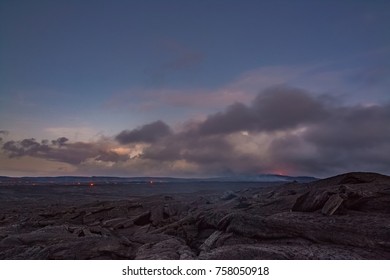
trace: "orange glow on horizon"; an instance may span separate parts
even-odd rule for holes
[[[291,175],[292,172],[291,168],[274,168],[276,169],[271,169],[266,173],[274,174],[282,176],[287,176]]]

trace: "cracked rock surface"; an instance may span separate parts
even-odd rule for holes
[[[16,191],[17,186],[0,188],[0,259],[390,259],[390,177],[373,173],[349,173],[305,184],[293,182],[277,186],[240,187],[234,190],[207,191],[188,193],[174,193],[143,196],[90,196],[86,199],[60,201],[46,188],[44,193],[37,186]],[[66,196],[66,191],[60,195]]]

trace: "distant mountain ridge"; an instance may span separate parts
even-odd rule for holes
[[[290,176],[274,174],[260,174],[258,175],[241,175],[225,177],[220,177],[207,179],[207,180],[212,181],[219,181],[224,182],[222,181],[237,182],[289,182],[296,181],[302,183],[306,182],[310,182],[318,180],[318,178],[307,176]]]
[[[165,177],[126,177],[104,176],[62,176],[50,177],[46,176],[38,177],[14,177],[0,176],[0,181],[3,185],[5,183],[22,184],[84,184],[93,183],[100,184],[137,183],[149,183],[170,182],[174,183],[185,182],[290,182],[294,181],[302,183],[318,180],[318,178],[307,176],[288,176],[273,174],[260,174],[258,175],[241,175],[204,178],[187,178]]]

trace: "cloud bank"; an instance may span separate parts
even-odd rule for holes
[[[171,130],[168,125],[161,121],[157,121],[152,123],[144,125],[143,126],[133,130],[124,130],[114,138],[121,144],[137,143],[138,142],[143,143],[141,142],[148,143],[153,143],[157,141],[162,138],[171,134]]]
[[[332,102],[325,96],[314,95],[301,89],[278,86],[262,91],[250,104],[237,102],[218,113],[210,115],[203,121],[189,122],[179,131],[175,131],[160,119],[132,130],[123,130],[114,137],[93,143],[72,142],[64,136],[55,140],[38,142],[34,139],[13,140],[3,143],[1,150],[10,157],[32,156],[72,164],[84,172],[103,174],[140,175],[204,176],[236,174],[272,173],[299,174],[326,176],[344,172],[360,170],[390,173],[390,104],[370,105],[359,104],[346,106]]]
[[[68,143],[69,140],[65,137],[61,137],[50,142],[47,140],[37,141],[33,138],[17,141],[11,140],[4,143],[1,149],[11,158],[28,156],[46,159],[52,161],[62,162],[74,165],[78,165],[90,159],[93,159],[100,162],[113,163],[125,161],[129,158],[127,155],[120,154],[112,150],[110,144],[103,141],[91,143],[80,142]]]

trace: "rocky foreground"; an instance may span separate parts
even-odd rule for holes
[[[129,198],[125,200],[97,201],[84,204],[71,205],[67,204],[19,203],[3,199],[0,215],[0,259],[390,259],[390,177],[372,173],[350,173],[306,184],[290,183],[276,187],[252,188],[221,193],[205,193],[162,195]]]

